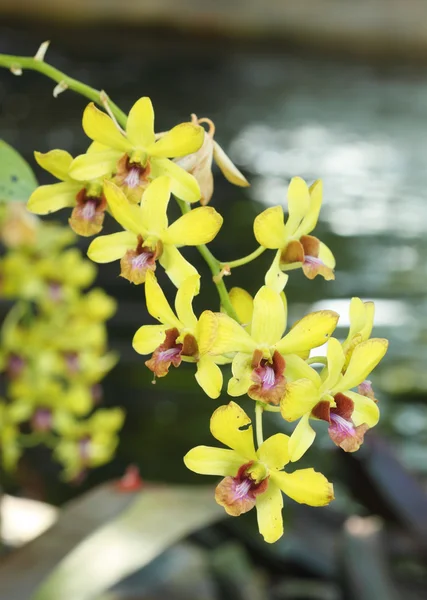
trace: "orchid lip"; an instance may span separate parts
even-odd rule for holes
[[[349,435],[354,435],[355,432],[353,424],[349,421],[345,419],[341,416],[331,411],[330,415],[330,419],[344,434]]]

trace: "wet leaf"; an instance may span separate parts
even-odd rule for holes
[[[38,185],[34,173],[29,165],[16,150],[4,141],[0,139],[0,202],[26,202],[31,194]]]

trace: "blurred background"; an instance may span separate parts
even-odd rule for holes
[[[265,207],[283,202],[291,176],[324,180],[324,205],[316,235],[332,249],[337,259],[336,281],[306,280],[300,271],[293,273],[287,288],[291,323],[312,309],[329,308],[341,313],[338,335],[347,336],[349,301],[353,295],[376,301],[375,336],[390,339],[390,351],[372,378],[383,418],[356,455],[347,455],[333,446],[322,426],[305,463],[325,473],[335,484],[336,501],[327,509],[310,509],[285,501],[285,537],[272,547],[264,544],[256,531],[254,514],[225,519],[179,543],[113,590],[107,598],[192,600],[243,599],[365,600],[422,599],[427,596],[427,302],[427,69],[427,5],[419,0],[332,0],[290,1],[236,0],[220,1],[172,0],[40,2],[2,0],[0,7],[0,53],[32,56],[45,38],[52,42],[45,60],[70,75],[108,93],[125,112],[141,95],[151,96],[156,112],[156,130],[165,130],[194,114],[214,120],[217,139],[251,183],[250,189],[234,188],[217,172],[213,205],[224,215],[225,223],[211,249],[223,262],[247,254],[257,247],[252,231],[253,218]],[[143,290],[118,277],[118,264],[100,266],[97,283],[119,301],[119,311],[110,322],[110,346],[121,353],[121,361],[104,382],[107,407],[119,404],[128,412],[115,461],[93,472],[80,486],[65,485],[58,479],[58,468],[40,448],[23,459],[16,478],[3,481],[6,492],[60,506],[104,481],[121,475],[129,464],[138,464],[143,479],[151,482],[205,484],[208,480],[186,471],[181,458],[192,446],[212,442],[207,422],[218,402],[207,399],[199,390],[185,364],[154,385],[141,357],[132,350],[131,339],[137,328],[150,320],[144,309]],[[53,99],[54,83],[33,72],[15,78],[6,70],[0,71],[0,136],[28,159],[42,185],[53,180],[36,165],[31,152],[62,148],[76,156],[89,144],[80,126],[86,100],[68,91]],[[273,255],[265,253],[254,265],[238,268],[227,282],[255,293]],[[196,309],[217,308],[216,294],[207,282],[196,302]],[[200,272],[210,278],[198,255],[189,253]],[[107,215],[106,233],[116,230]],[[81,250],[88,248],[84,238],[79,238]]]

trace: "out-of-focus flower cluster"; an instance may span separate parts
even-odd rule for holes
[[[301,177],[292,178],[287,195],[287,217],[281,205],[268,208],[255,218],[253,232],[259,246],[252,254],[226,264],[217,260],[206,246],[217,236],[224,219],[209,203],[213,192],[212,164],[214,159],[228,181],[243,187],[249,184],[214,139],[215,127],[209,119],[193,118],[165,132],[155,134],[153,106],[146,96],[135,103],[126,120],[119,125],[107,104],[107,114],[90,104],[83,114],[83,129],[92,142],[86,153],[74,158],[61,149],[35,155],[39,164],[62,181],[36,189],[27,207],[39,215],[67,207],[72,208],[69,224],[80,235],[96,235],[101,231],[106,210],[121,228],[118,232],[94,238],[87,253],[94,262],[105,263],[120,260],[120,275],[134,284],[145,284],[146,307],[156,323],[141,325],[132,342],[137,353],[149,356],[145,364],[159,379],[184,361],[193,365],[196,381],[210,398],[217,399],[223,390],[224,364],[229,375],[226,390],[230,397],[254,400],[256,441],[249,416],[234,400],[214,411],[210,425],[212,434],[225,448],[199,446],[190,450],[184,459],[186,466],[197,473],[224,477],[216,488],[215,499],[234,517],[256,507],[260,532],[268,543],[278,540],[284,531],[282,519],[283,493],[296,501],[315,506],[327,505],[333,498],[333,487],[323,475],[310,468],[288,472],[283,469],[300,459],[312,445],[316,434],[311,424],[315,420],[326,422],[331,441],[345,452],[357,451],[367,431],[379,422],[378,404],[367,377],[387,352],[387,340],[371,337],[375,306],[354,297],[350,304],[350,328],[346,341],[334,337],[339,315],[329,310],[311,312],[288,328],[286,288],[290,272],[300,269],[309,280],[321,275],[327,282],[334,279],[335,260],[331,250],[314,235],[322,203],[322,182],[317,180],[310,187]],[[48,312],[60,293],[71,297],[87,281],[89,266],[78,262],[71,250],[62,255],[64,279],[59,286],[47,279],[42,301]],[[197,246],[210,268],[221,299],[214,311],[207,309],[196,316],[192,304],[200,289],[201,276],[180,250],[186,246]],[[239,287],[228,291],[223,278],[235,268],[250,263],[266,250],[274,250],[271,265],[266,273],[252,271],[263,283],[254,297]],[[296,425],[291,436],[280,433],[263,440],[262,417],[264,410]],[[159,264],[177,289],[173,309],[162,289]],[[60,433],[72,432],[72,409],[55,417]],[[183,215],[171,222],[170,195],[176,196]],[[38,294],[37,285],[28,281],[29,294]],[[64,445],[58,454],[63,461],[67,455]],[[70,368],[70,353],[64,361],[64,369]],[[325,354],[314,351],[324,345]]]
[[[0,235],[4,252],[0,260],[0,297],[14,302],[1,327],[0,368],[3,388],[0,403],[0,442],[3,466],[6,470],[13,470],[25,448],[45,443],[52,449],[53,455],[62,465],[64,478],[70,480],[78,478],[89,468],[100,465],[110,460],[118,443],[118,432],[123,422],[124,414],[121,408],[99,409],[102,398],[101,381],[117,362],[117,356],[108,350],[105,322],[116,312],[116,302],[100,289],[85,290],[92,284],[96,274],[96,267],[82,256],[77,249],[67,247],[76,240],[74,234],[67,228],[54,224],[44,223],[37,217],[28,213],[23,205],[12,204],[3,210],[0,226]]]

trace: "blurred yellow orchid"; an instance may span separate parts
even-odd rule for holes
[[[26,207],[35,214],[43,215],[51,213],[67,207],[74,207],[69,222],[72,229],[81,236],[92,236],[99,233],[102,229],[106,207],[106,202],[102,189],[102,180],[98,178],[93,178],[82,181],[75,179],[68,173],[73,159],[69,153],[63,150],[56,149],[46,153],[35,152],[35,157],[39,165],[57,178],[61,180],[61,183],[40,186],[31,194]],[[93,144],[88,150],[88,156],[93,156],[104,149],[99,145]]]
[[[205,123],[209,126],[209,130],[204,132],[204,137],[202,146],[196,151],[183,157],[173,161],[195,177],[200,187],[201,193],[200,201],[202,205],[208,204],[213,194],[214,188],[214,183],[212,171],[212,163],[214,159],[225,177],[231,183],[240,187],[248,187],[250,184],[244,176],[237,168],[219,145],[214,139],[215,129],[214,123],[209,118],[204,118],[198,119],[194,113],[191,121],[195,126]]]
[[[186,261],[177,248],[179,246],[204,244],[210,242],[219,231],[223,220],[220,214],[210,207],[200,207],[190,211],[169,225],[167,215],[167,207],[170,199],[171,181],[169,177],[163,176],[153,181],[144,193],[140,207],[129,204],[122,190],[111,182],[105,181],[104,191],[113,216],[126,231],[98,237],[90,245],[88,255],[94,262],[105,263],[121,259],[121,276],[136,284],[144,283],[148,270],[155,271],[157,259],[177,288],[189,275],[197,273],[196,269]]]
[[[219,441],[231,449],[227,449],[204,446],[199,446],[189,451],[184,458],[185,466],[198,474],[216,475],[225,477],[216,488],[215,499],[231,516],[239,516],[256,506],[259,530],[267,543],[275,543],[283,534],[282,512],[283,504],[282,492],[297,502],[315,506],[324,506],[334,499],[333,487],[323,475],[309,468],[287,473],[282,470],[289,462],[289,436],[279,433],[267,439],[255,451],[251,421],[247,414],[234,401],[218,408],[211,417],[210,427],[212,435]]]
[[[142,97],[134,104],[129,113],[125,132],[121,131],[114,121],[92,103],[87,106],[83,115],[83,128],[88,137],[109,149],[95,155],[88,153],[77,157],[73,162],[70,169],[70,175],[77,180],[90,180],[105,176],[113,171],[115,175],[114,182],[121,187],[131,202],[139,203],[142,192],[151,181],[162,175],[168,175],[172,181],[171,189],[174,195],[188,202],[194,202],[200,199],[200,188],[195,178],[169,159],[183,156],[195,152],[201,147],[204,137],[203,128],[188,122],[178,125],[157,140],[154,131],[154,113],[151,101],[148,97]]]
[[[329,248],[315,237],[308,234],[316,227],[322,201],[322,183],[319,179],[309,187],[304,180],[296,176],[291,180],[288,190],[288,218],[285,225],[283,206],[275,206],[267,209],[257,216],[254,222],[254,234],[260,245],[266,248],[278,250],[265,279],[266,284],[280,292],[286,283],[287,277],[282,271],[302,267],[304,273],[309,279],[313,279],[318,273],[328,280],[334,279],[335,260]]]
[[[20,431],[19,430],[19,424],[21,420],[17,414],[11,411],[12,405],[7,403],[2,399],[0,397],[0,446],[1,450],[0,457],[0,466],[6,471],[11,471],[15,468],[22,453],[22,448],[19,442]]]
[[[168,302],[152,271],[147,273],[145,289],[147,309],[149,313],[161,323],[160,325],[143,325],[136,333],[133,340],[133,347],[140,354],[153,354],[152,358],[145,363],[158,378],[166,375],[171,364],[177,368],[183,361],[196,363],[197,367],[195,378],[207,395],[212,398],[217,398],[220,394],[223,380],[221,371],[214,359],[206,354],[212,340],[214,332],[209,328],[204,327],[204,314],[198,320],[193,311],[192,304],[194,297],[199,291],[199,275],[195,274],[184,280],[177,292],[175,300],[175,314]]]
[[[363,442],[365,432],[376,425],[379,419],[379,410],[375,401],[365,395],[351,391],[351,388],[357,387],[379,363],[387,351],[388,343],[385,339],[373,338],[358,344],[354,350],[347,368],[342,375],[344,363],[346,359],[340,342],[332,337],[327,344],[327,365],[320,375],[312,368],[301,379],[288,383],[281,404],[281,415],[288,421],[300,420],[294,432],[294,441],[290,448],[290,461],[298,460],[314,441],[315,433],[309,423],[310,416],[329,422],[329,434],[333,442],[347,452],[355,452]]]
[[[285,393],[286,381],[285,375],[292,379],[304,377],[303,373],[310,368],[299,355],[308,354],[309,350],[325,343],[334,330],[338,319],[338,314],[332,311],[318,311],[305,316],[293,326],[287,334],[283,336],[286,327],[287,313],[281,294],[264,285],[256,295],[253,301],[253,313],[250,331],[225,314],[206,311],[204,321],[211,320],[211,329],[217,332],[209,350],[210,355],[230,355],[233,359],[232,367],[233,375],[228,384],[228,393],[232,396],[239,396],[247,393],[252,399],[277,405]],[[245,311],[250,315],[247,305]]]

